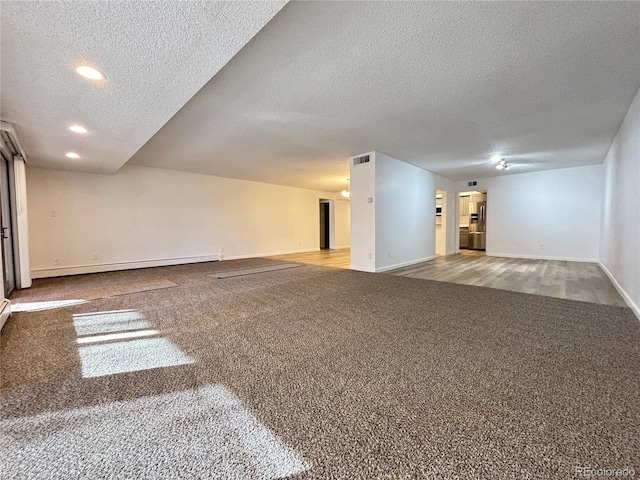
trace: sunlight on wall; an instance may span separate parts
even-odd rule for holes
[[[64,478],[72,471],[76,476],[138,478],[236,478],[281,479],[309,470],[310,466],[245,408],[240,399],[222,385],[209,385],[201,388],[64,411],[43,413],[35,416],[11,419],[0,422],[0,428],[6,435],[7,444],[3,448],[4,474],[9,478],[25,478],[32,472],[46,472],[50,478]]]
[[[20,312],[29,312],[45,310],[58,308],[75,305],[86,303],[88,300],[79,299],[33,302],[27,302],[21,303],[19,299],[12,303],[11,311],[15,313]]]
[[[146,321],[141,313],[135,310],[118,310],[73,315],[75,329],[78,337],[79,353],[83,377],[89,378],[150,369],[182,365],[193,363],[193,359],[187,356],[176,346],[168,340],[159,336],[161,332],[150,328],[150,323]]]

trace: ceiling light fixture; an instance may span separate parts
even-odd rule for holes
[[[504,161],[506,160],[501,159],[497,165],[496,163],[496,168],[499,170],[505,169],[503,170],[508,170],[510,169],[510,165],[509,164]]]
[[[497,163],[501,161],[502,159],[500,155],[496,154],[495,154],[489,159],[495,163]]]
[[[66,155],[66,157],[73,159],[79,159],[80,157],[80,155],[74,152],[68,152],[64,155]]]
[[[342,191],[341,194],[343,197],[349,199],[350,197],[350,180],[351,179],[347,178],[348,186],[347,184],[347,189]]]
[[[79,125],[73,125],[69,127],[69,130],[75,133],[83,134],[87,133],[87,129]]]
[[[104,74],[93,68],[88,66],[82,66],[76,67],[76,72],[80,75],[86,78],[93,80],[102,80],[105,78]]]

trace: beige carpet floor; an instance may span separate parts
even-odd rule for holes
[[[640,476],[640,323],[629,309],[485,288],[311,266],[222,279],[209,275],[232,268],[247,269],[269,263],[262,259],[168,267],[36,281],[29,295],[60,293],[79,288],[88,290],[122,282],[168,280],[178,286],[98,299],[51,310],[16,313],[2,330],[2,392],[0,465],[3,478],[145,478],[302,479],[523,478],[576,478],[576,467],[633,469]]]

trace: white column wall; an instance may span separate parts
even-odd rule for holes
[[[447,192],[447,253],[451,253],[455,247],[453,204],[452,199],[455,195],[454,184],[449,180],[380,152],[369,152],[370,162],[358,165],[351,165],[351,265],[353,269],[371,272],[381,272],[429,260],[435,257],[435,193],[437,187]]]
[[[375,250],[375,268],[377,272],[384,271],[432,259],[435,255],[435,185],[432,173],[376,151],[376,165],[375,186],[377,202],[375,208],[375,235],[376,239]]]
[[[369,152],[370,162],[357,165],[353,165],[353,159],[351,159],[350,176],[350,222],[351,244],[351,269],[369,272],[375,272],[376,264],[375,253],[376,233],[376,216],[375,205],[377,201],[375,189],[376,189],[375,152]]]

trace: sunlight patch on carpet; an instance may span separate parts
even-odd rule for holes
[[[26,312],[30,312],[46,310],[82,304],[88,301],[84,299],[71,299],[67,300],[42,301],[26,302],[12,301],[11,309],[13,313]]]
[[[244,407],[243,403],[233,392],[221,385],[209,385],[201,388],[64,411],[46,413],[2,421],[0,425],[6,440],[3,450],[3,473],[9,478],[43,479],[68,477],[97,478],[163,478],[169,476],[177,478],[251,478],[269,480],[285,478],[308,470],[311,466],[283,442]]]
[[[136,310],[126,310],[104,311],[91,313],[75,314],[73,316],[74,327],[78,336],[83,336],[108,333],[149,328],[151,324],[145,320],[142,314]]]
[[[190,364],[195,361],[186,355],[173,343],[162,336],[160,331],[148,327],[152,326],[138,310],[119,310],[74,315],[74,326],[77,336],[78,349],[83,377],[88,378],[166,367]]]
[[[112,283],[102,286],[93,288],[71,289],[67,292],[51,294],[42,293],[32,294],[27,293],[25,296],[21,296],[12,300],[12,312],[24,312],[44,310],[59,308],[85,303],[89,301],[98,299],[131,294],[177,287],[177,284],[166,279],[153,279],[155,280]]]

